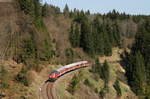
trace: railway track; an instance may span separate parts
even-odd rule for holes
[[[39,90],[41,90],[41,93],[42,99],[59,99],[59,97],[58,97],[56,92],[55,94],[55,88],[58,83],[60,83],[61,80],[65,78],[63,77],[67,78],[66,77],[71,75],[72,74],[76,73],[79,69],[76,69],[70,72],[64,73],[66,74],[62,76],[58,79],[56,80],[58,81],[53,82],[49,82],[45,81],[47,82],[43,84],[41,88],[43,88]]]
[[[53,83],[51,82],[46,82],[48,83],[46,88],[47,96],[48,99],[54,99],[53,90]]]

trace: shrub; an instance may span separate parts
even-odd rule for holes
[[[67,58],[67,63],[69,63],[73,62],[74,54],[73,50],[71,48],[67,48],[65,51],[65,54]]]
[[[94,86],[93,85],[89,80],[90,79],[85,79],[84,84],[90,87]]]
[[[45,56],[44,54],[44,60],[49,60],[47,59],[53,58],[51,57],[55,54],[54,53],[51,49],[50,46],[51,46],[48,41],[49,40],[44,40],[44,52]]]
[[[69,87],[68,90],[71,94],[74,94],[75,90],[76,91],[79,81],[78,76],[77,75],[73,75],[75,76],[73,77]]]
[[[81,72],[80,71],[78,75],[74,75],[72,79],[69,87],[68,90],[71,94],[75,94],[74,93],[77,89],[79,86],[79,84],[83,77],[83,73]]]
[[[17,81],[25,85],[25,86],[29,86],[30,83],[29,82],[26,75],[27,73],[27,68],[26,67],[22,67],[21,71],[19,72],[15,78],[16,80]]]
[[[5,66],[1,66],[0,69],[0,76],[1,84],[1,88],[4,89],[9,87],[8,80],[9,76],[8,78],[8,71],[3,67]]]
[[[105,88],[103,88],[99,93],[99,95],[103,98],[104,98],[107,92]]]
[[[116,80],[113,86],[114,86],[114,87],[116,91],[118,96],[121,96],[122,94],[122,93],[119,81],[117,80]]]

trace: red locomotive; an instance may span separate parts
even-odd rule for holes
[[[64,74],[68,72],[79,68],[88,66],[89,65],[88,61],[81,61],[79,62],[73,63],[62,67],[54,71],[49,74],[49,79],[50,81],[54,81],[58,79],[56,78],[58,78]]]

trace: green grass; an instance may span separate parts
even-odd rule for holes
[[[93,88],[93,90],[101,91],[100,90],[102,87],[103,89],[104,81],[99,78],[98,79],[100,80],[97,81],[94,79],[95,77],[94,78],[95,74],[94,76],[91,72],[90,73],[88,69],[85,69],[84,72],[83,79],[85,80],[83,81],[88,80],[90,85],[87,85],[92,88]],[[98,75],[98,77],[99,77],[99,76]]]

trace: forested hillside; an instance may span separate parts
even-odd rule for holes
[[[148,19],[140,26],[137,33],[135,37],[135,41],[131,49],[131,53],[129,53],[125,52],[125,57],[123,57],[124,61],[126,65],[125,68],[127,72],[126,71],[126,76],[127,74],[129,84],[131,85],[136,94],[140,96],[141,98],[148,99],[150,98],[150,81],[149,77],[150,73],[150,41],[150,20]]]
[[[138,30],[149,18],[148,16],[136,16],[128,15],[124,13],[120,13],[114,10],[109,13],[103,15],[99,14],[90,14],[90,12],[88,10],[87,12],[79,11],[75,9],[72,13],[72,11],[70,12],[70,16],[72,19],[73,20],[70,31],[70,40],[73,47],[82,47],[85,51],[86,52],[92,55],[92,54],[96,54],[101,55],[111,56],[112,48],[117,46],[121,48],[130,47],[133,39]]]
[[[60,8],[55,6],[41,3],[40,0],[14,0],[13,3],[8,4],[8,7],[0,9],[0,14],[3,14],[0,18],[1,21],[0,26],[0,31],[1,70],[1,85],[2,93],[6,93],[9,98],[24,99],[30,99],[37,98],[35,94],[37,92],[32,92],[27,88],[31,88],[35,87],[35,78],[44,76],[39,74],[47,67],[49,72],[59,66],[81,60],[86,60],[90,61],[92,65],[90,69],[80,72],[73,77],[70,82],[68,87],[64,90],[70,93],[70,96],[75,97],[73,96],[79,95],[79,88],[83,90],[83,94],[87,95],[85,90],[87,89],[93,97],[104,98],[109,99],[111,96],[113,99],[118,98],[122,99],[127,98],[134,99],[136,98],[135,94],[142,99],[149,99],[150,97],[150,50],[150,16],[142,15],[132,15],[124,13],[120,13],[115,10],[109,11],[111,12],[105,14],[95,13],[94,14],[89,11],[84,11],[76,9],[72,10],[66,5],[63,11],[61,12]],[[110,57],[114,58],[114,49],[117,48],[123,51],[123,53],[117,52],[118,57],[121,53],[121,59],[117,60],[113,63],[106,60],[103,62],[101,62],[101,57]],[[13,92],[15,93],[14,97],[10,97]],[[6,18],[13,21],[7,22]],[[119,68],[125,68],[125,72]],[[50,66],[54,64],[54,67]],[[45,74],[48,72],[44,72]]]

